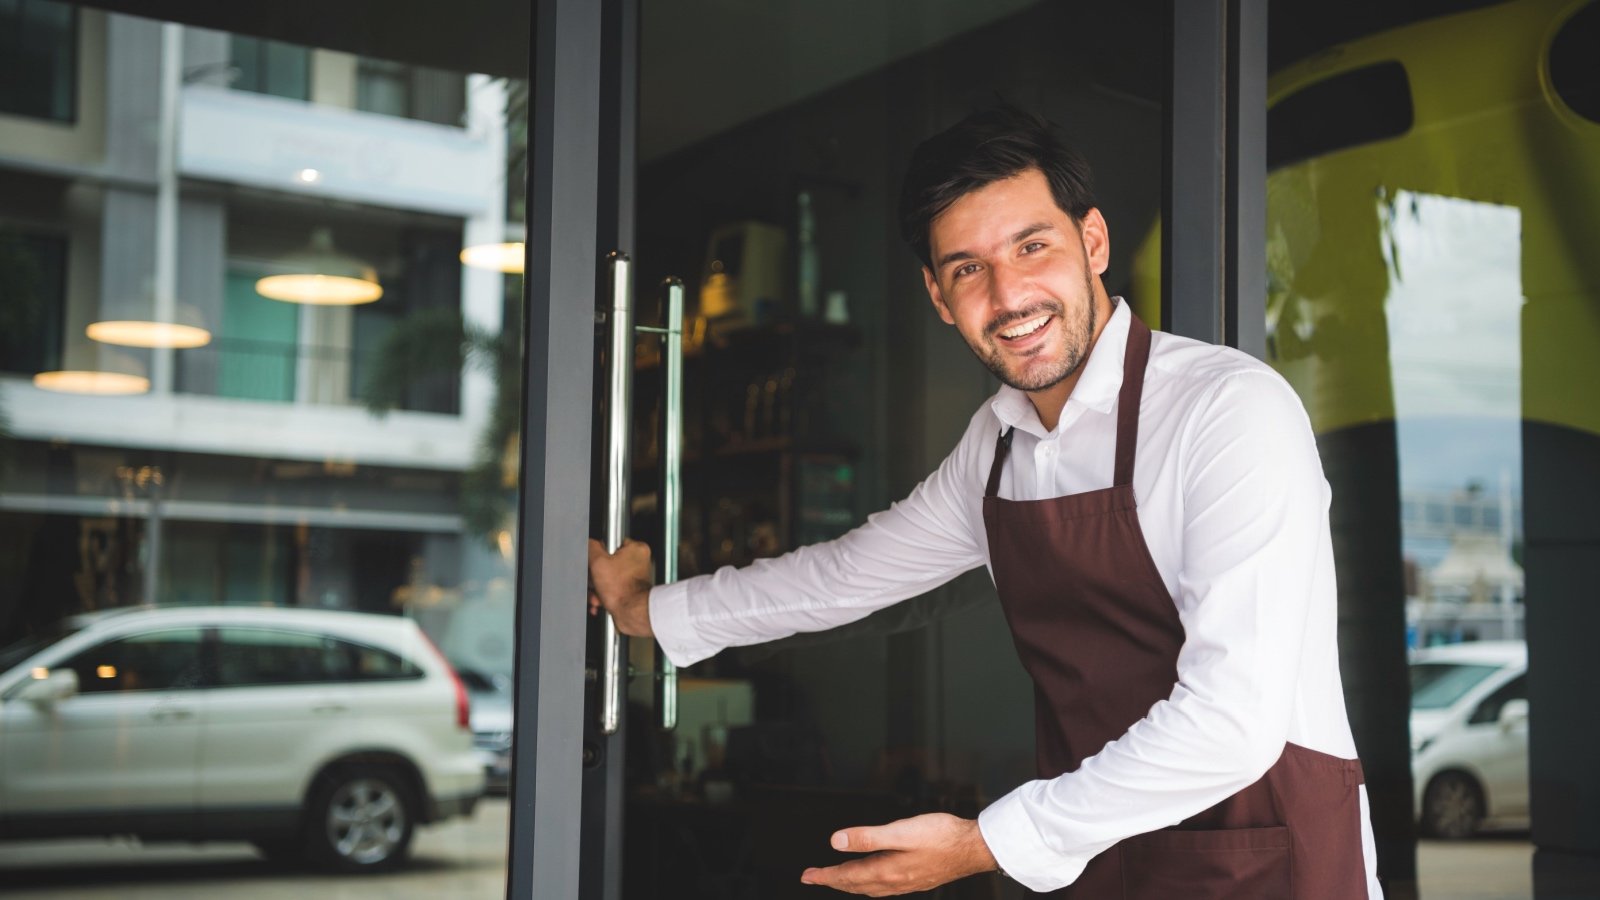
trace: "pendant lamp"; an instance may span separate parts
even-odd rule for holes
[[[320,227],[313,231],[309,247],[284,258],[278,267],[286,273],[268,276],[256,281],[256,291],[269,299],[312,305],[345,306],[374,302],[384,294],[372,267],[335,249],[330,228]]]
[[[150,389],[150,381],[143,366],[130,356],[103,346],[85,343],[69,348],[63,369],[38,373],[33,376],[33,384],[40,389],[63,393],[107,395],[127,395],[147,393]]]
[[[174,310],[170,321],[135,319],[110,319],[91,323],[86,330],[87,337],[98,342],[128,347],[188,349],[204,346],[211,341],[212,333],[202,326],[202,318],[192,306],[183,305]]]
[[[460,261],[469,267],[492,270],[510,274],[524,274],[525,242],[504,242],[477,245],[466,247],[460,253]]]

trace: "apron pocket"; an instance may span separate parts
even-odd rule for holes
[[[1215,830],[1163,830],[1130,838],[1121,845],[1125,900],[1167,900],[1180,897],[1186,900],[1288,900],[1291,896],[1291,862],[1289,829],[1285,826]]]

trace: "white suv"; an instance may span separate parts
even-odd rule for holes
[[[403,618],[347,612],[248,607],[174,607],[115,610],[71,620],[60,633],[0,648],[0,839],[129,834],[148,840],[248,840],[272,858],[301,858],[341,871],[389,869],[404,860],[416,825],[470,813],[484,789],[484,771],[472,744],[467,691],[416,623]]]
[[[1464,838],[1487,826],[1527,827],[1529,821],[1527,651],[1524,641],[1467,642],[1414,652],[1410,665],[1412,766],[1419,823],[1426,834],[1445,838]]]

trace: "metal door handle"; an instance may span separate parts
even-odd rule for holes
[[[664,395],[661,438],[662,481],[659,507],[662,513],[662,584],[668,584],[678,580],[678,551],[682,502],[683,425],[683,282],[675,276],[664,280],[666,322],[664,326],[638,326],[637,331],[663,336],[662,354],[664,377]],[[675,667],[657,645],[656,651],[655,700],[661,717],[660,726],[663,730],[675,729],[678,712],[678,675]]]
[[[320,714],[333,714],[347,712],[347,707],[341,704],[326,704],[314,706],[312,712]]]
[[[607,365],[606,498],[605,544],[608,552],[615,553],[627,537],[630,506],[629,468],[631,400],[633,369],[633,320],[629,258],[621,252],[612,252],[608,258],[610,279],[609,346]],[[626,657],[623,637],[608,613],[603,622],[601,678],[601,731],[607,735],[615,734],[621,726]]]
[[[672,583],[678,579],[678,554],[682,497],[683,391],[683,307],[684,285],[678,278],[670,277],[664,283],[667,319],[662,351],[665,387],[663,418],[661,507],[663,516],[662,549],[663,583]],[[657,663],[656,700],[662,730],[672,730],[677,723],[678,677],[675,667],[658,645],[655,655]]]

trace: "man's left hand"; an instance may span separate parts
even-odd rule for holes
[[[877,897],[927,890],[967,876],[999,868],[974,821],[939,812],[900,820],[880,826],[847,828],[833,834],[831,844],[837,850],[872,854],[866,857],[830,867],[806,869],[800,878],[803,883],[821,885],[851,893]]]

